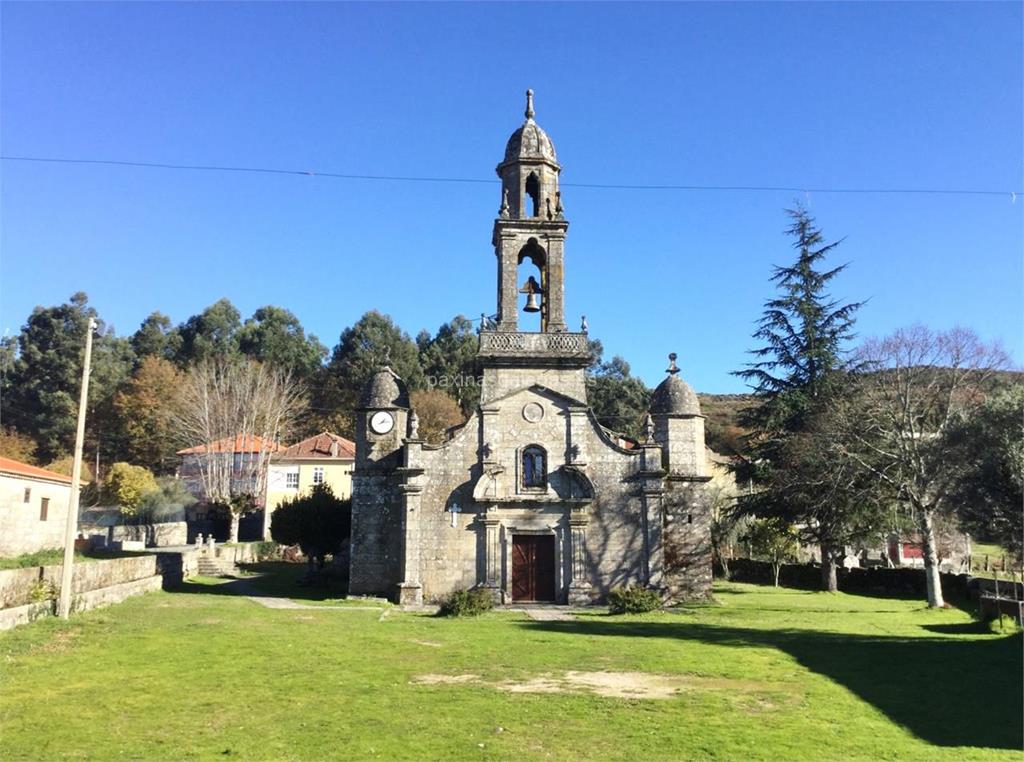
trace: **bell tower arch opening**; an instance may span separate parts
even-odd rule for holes
[[[517,275],[518,291],[526,297],[521,309],[520,330],[528,332],[540,332],[546,330],[547,318],[546,298],[547,288],[547,256],[545,251],[535,238],[530,238],[518,253],[517,260]]]
[[[536,172],[531,172],[525,181],[524,194],[524,204],[529,210],[529,216],[535,218],[540,216],[540,183]]]

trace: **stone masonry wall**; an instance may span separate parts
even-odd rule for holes
[[[357,473],[352,478],[352,522],[350,548],[350,571],[349,590],[351,594],[393,596],[401,575],[401,515],[389,474],[380,472]]]
[[[118,584],[143,579],[157,575],[157,557],[153,555],[138,556],[78,562],[73,565],[72,590],[74,594],[83,593]],[[40,582],[51,584],[55,589],[59,589],[63,566],[57,565],[0,571],[0,608],[7,608],[30,603],[33,588]]]

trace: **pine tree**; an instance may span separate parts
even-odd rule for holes
[[[748,439],[748,463],[759,489],[740,504],[747,514],[783,519],[800,527],[804,539],[821,545],[824,588],[836,590],[835,554],[844,543],[874,527],[873,505],[858,503],[853,496],[860,490],[841,473],[830,473],[820,446],[823,416],[827,413],[829,395],[838,393],[847,371],[843,353],[846,342],[851,339],[855,314],[862,302],[843,303],[829,295],[829,286],[847,265],[825,269],[824,261],[842,241],[828,243],[804,207],[786,211],[793,223],[787,230],[799,255],[790,266],[775,266],[771,280],[781,293],[768,301],[753,337],[763,344],[752,352],[755,360],[736,373],[753,387],[756,404],[745,410],[742,422],[753,432]]]

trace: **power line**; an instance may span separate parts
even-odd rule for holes
[[[0,160],[22,162],[113,166],[197,171],[271,174],[339,179],[408,182],[498,184],[497,180],[474,178],[363,174],[254,167],[180,164],[170,163],[92,159],[12,156],[0,156]],[[964,189],[909,188],[824,188],[793,186],[665,184],[566,183],[561,186],[605,190],[621,190],[761,192],[829,193],[850,194],[898,194],[943,195],[1007,196],[1014,202],[1023,191]]]

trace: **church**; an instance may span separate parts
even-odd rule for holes
[[[417,418],[404,382],[390,367],[381,367],[362,390],[357,413],[356,457],[352,479],[352,523],[350,557],[350,594],[385,596],[403,605],[429,604],[458,589],[487,588],[499,603],[539,602],[578,605],[602,602],[611,588],[633,585],[658,590],[666,604],[710,595],[711,553],[704,423],[696,393],[681,377],[672,353],[666,377],[653,394],[643,442],[631,442],[602,427],[588,406],[585,378],[591,359],[585,321],[580,332],[569,331],[564,310],[566,221],[559,184],[560,167],[552,140],[534,119],[533,92],[528,90],[524,123],[510,136],[497,171],[503,189],[492,235],[497,267],[497,315],[481,324],[477,361],[482,385],[478,409],[439,446],[419,439]],[[520,313],[540,322],[533,331],[520,325]],[[531,273],[521,284],[521,267]]]

